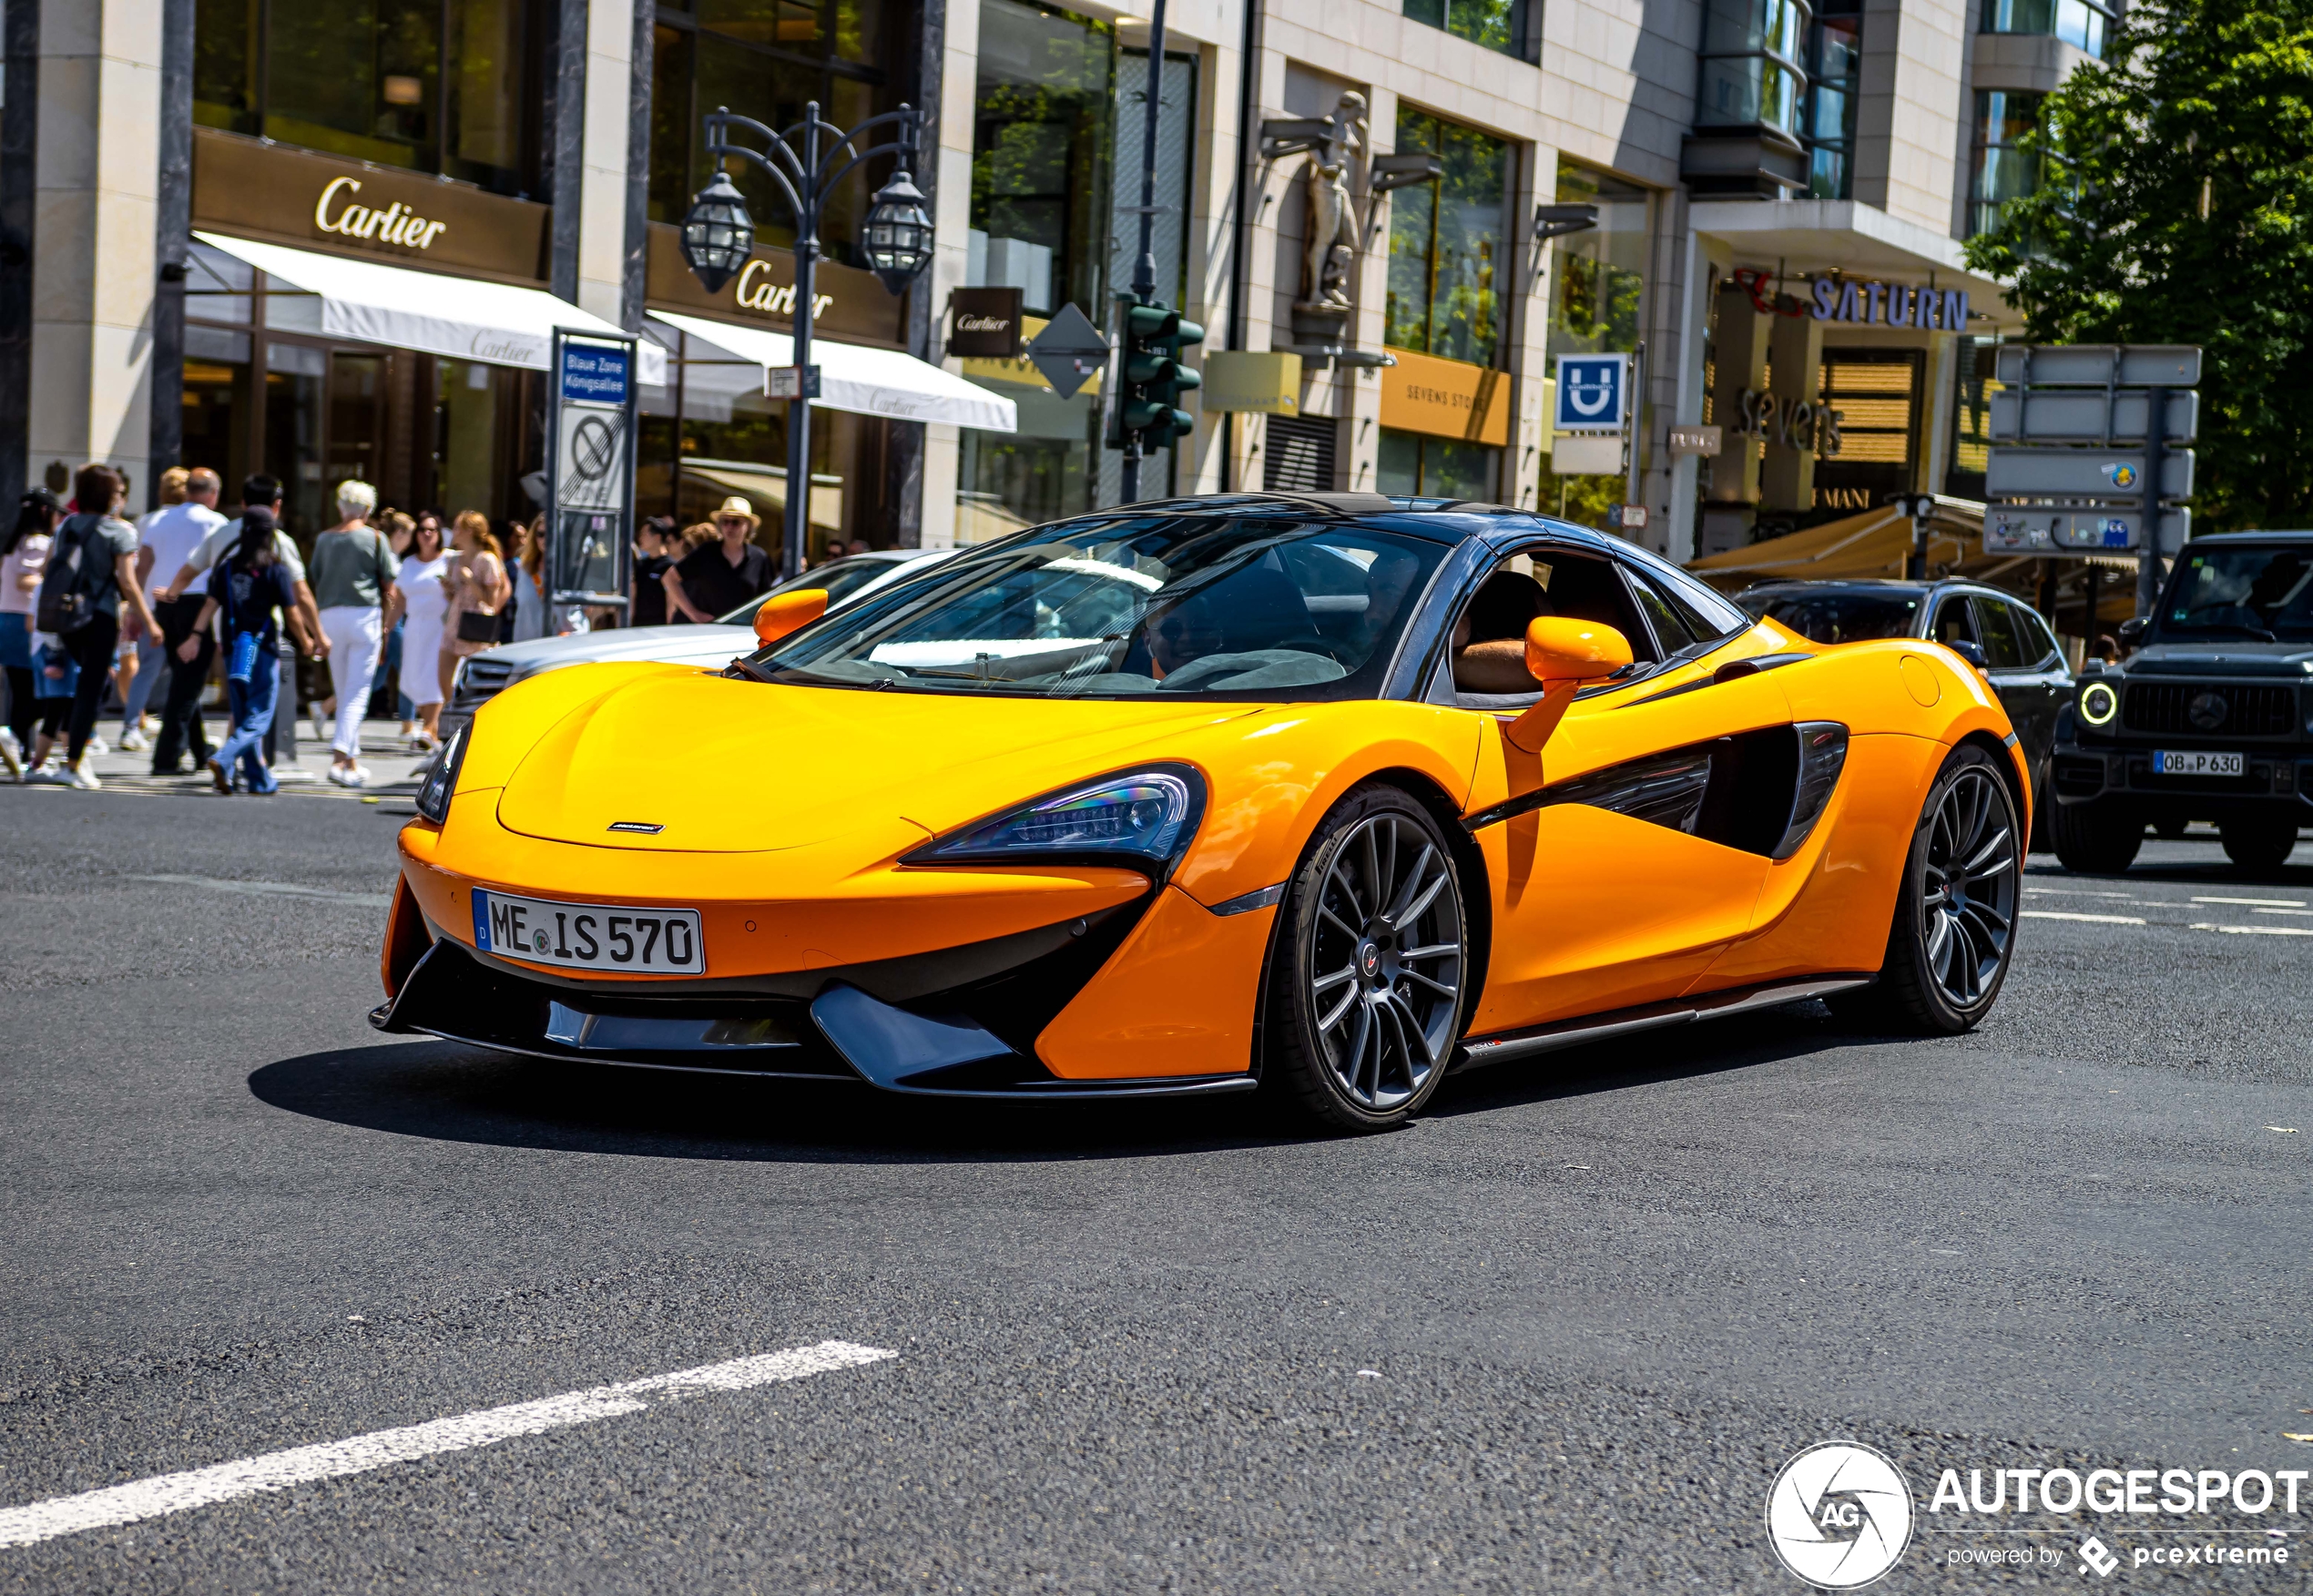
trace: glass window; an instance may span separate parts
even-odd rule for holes
[[[2018,142],[2037,126],[2043,98],[2042,95],[1992,89],[1976,93],[1974,170],[1971,191],[1970,235],[1990,232],[1998,223],[2002,208],[2009,201],[2035,190],[2040,183],[2042,158],[2017,147]]]
[[[1741,608],[1698,580],[1646,549],[1633,546],[1618,551],[1625,564],[1646,573],[1688,614],[1705,628],[1703,635],[1724,637],[1749,628],[1751,617]]]
[[[1598,207],[1598,226],[1554,240],[1546,350],[1549,354],[1634,351],[1641,336],[1646,251],[1650,234],[1650,196],[1646,189],[1561,159],[1554,197],[1559,203],[1590,203]]]
[[[1989,669],[2022,669],[2033,663],[2034,656],[2024,635],[2018,633],[2013,607],[2003,601],[1977,595],[1972,602],[1978,637],[1985,654]]]
[[[1118,517],[1051,528],[961,554],[912,583],[862,600],[750,659],[752,667],[773,681],[1063,697],[1125,697],[1160,694],[1269,701],[1371,696],[1422,586],[1447,547],[1423,538],[1366,527],[1259,517]]]
[[[1796,138],[1801,131],[1800,110],[1807,83],[1803,62],[1810,14],[1805,0],[1709,0],[1706,15],[1697,122],[1697,127],[1767,127]]]
[[[1941,601],[1932,617],[1929,635],[1939,643],[1975,642],[1976,638],[1970,616],[1968,599],[1962,595],[1953,595]]]
[[[1953,410],[1953,440],[1944,492],[1954,496],[1980,500],[1986,497],[1985,485],[1989,450],[1989,404],[1991,396],[2003,388],[1994,376],[1998,337],[1960,339],[1954,365],[1957,391]]]
[[[1828,0],[1811,25],[1808,56],[1809,83],[1805,135],[1809,155],[1809,191],[1814,198],[1839,199],[1852,198],[1853,164],[1860,80],[1862,16],[1859,0]]]
[[[720,106],[776,128],[800,121],[806,102],[818,101],[822,117],[845,129],[897,104],[887,89],[882,6],[875,0],[687,0],[657,6],[655,32],[647,208],[650,219],[679,224],[693,196],[710,178],[700,117]],[[890,161],[881,158],[851,173],[824,215],[820,237],[829,259],[862,266],[854,236],[869,197],[891,169]],[[726,168],[749,202],[760,244],[791,248],[794,220],[778,185],[748,162],[734,158]]]
[[[1984,0],[1982,16],[1982,32],[2053,36],[2097,58],[2104,55],[2106,37],[2114,12],[2091,0]]]
[[[1500,450],[1487,445],[1383,428],[1380,433],[1377,491],[1386,495],[1493,502],[1497,492]]]
[[[2046,618],[2036,611],[2018,604],[2012,606],[2019,636],[2023,644],[2027,665],[2036,666],[2062,652],[2062,647]]]
[[[1916,595],[1885,592],[1769,589],[1742,594],[1737,601],[1751,615],[1768,619],[1811,641],[1828,645],[1875,639],[1913,636],[1920,602]]]
[[[1403,15],[1409,18],[1448,32],[1493,50],[1526,58],[1524,0],[1403,0]]]
[[[2313,551],[2304,547],[2235,546],[2192,553],[2180,562],[2159,615],[2158,631],[2170,635],[2297,641],[2313,638]]]
[[[1396,152],[1435,154],[1445,167],[1442,178],[1392,191],[1385,341],[1394,346],[1485,366],[1499,365],[1503,341],[1510,171],[1509,145],[1501,139],[1402,106],[1396,125]]]
[[[196,0],[195,122],[382,165],[464,179],[498,192],[520,193],[531,187],[540,111],[531,54],[541,34],[537,0],[353,0],[331,6],[284,0]]]

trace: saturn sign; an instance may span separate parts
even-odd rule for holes
[[[1619,432],[1627,422],[1629,355],[1614,353],[1557,356],[1554,429],[1560,432]]]

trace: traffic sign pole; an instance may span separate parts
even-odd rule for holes
[[[2165,404],[2168,390],[2155,385],[2147,389],[2146,468],[2145,473],[2143,501],[2145,534],[2142,538],[2138,557],[2137,585],[2135,612],[2138,616],[2149,615],[2158,602],[2161,572],[2158,528],[2160,523],[2161,493],[2165,441]]]

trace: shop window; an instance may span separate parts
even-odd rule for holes
[[[1989,407],[1991,396],[2003,387],[1993,376],[1998,338],[1962,338],[1957,350],[1952,442],[1944,492],[1957,497],[1977,500],[1984,499],[1989,448]]]
[[[1408,18],[1443,30],[1489,49],[1532,60],[1535,58],[1527,33],[1527,0],[1404,0],[1403,13]]]
[[[1486,445],[1384,428],[1380,431],[1377,490],[1386,495],[1493,502],[1496,496],[1502,450]]]
[[[1810,13],[1804,0],[1710,0],[1706,15],[1697,124],[1698,127],[1765,127],[1798,139],[1808,79],[1803,65]]]
[[[1147,54],[1120,48],[1111,25],[1016,0],[982,0],[965,283],[1021,289],[1029,338],[1071,302],[1099,326],[1110,322],[1114,295],[1129,285],[1138,249],[1137,165],[1146,108]],[[1095,381],[1065,400],[1025,361],[966,361],[963,375],[1015,401],[1019,430],[1008,434],[963,430],[961,440],[957,540],[973,543],[1120,501],[1122,454],[1104,447],[1103,392]],[[1156,299],[1177,308],[1186,300],[1189,175],[1197,162],[1197,67],[1194,57],[1167,53],[1152,235]],[[1169,491],[1176,452],[1157,450],[1141,464],[1141,494],[1149,498]]]
[[[2115,16],[2113,9],[2088,0],[1983,0],[1981,28],[1983,33],[2053,36],[2096,58],[2104,57],[2107,36]]]
[[[2043,97],[2035,94],[1991,89],[1975,95],[1973,176],[1971,189],[1970,236],[1989,232],[1997,226],[2005,203],[2035,190],[2042,174],[2042,157],[2018,147],[2023,137],[2037,127]]]
[[[1642,336],[1646,260],[1651,233],[1651,197],[1646,189],[1561,159],[1554,195],[1557,202],[1594,204],[1599,208],[1597,227],[1557,239],[1553,247],[1545,341],[1547,354],[1634,352]],[[1557,476],[1554,473],[1543,485],[1542,508],[1585,524],[1603,525],[1606,510],[1624,502],[1627,479],[1622,475]]]
[[[897,104],[884,69],[886,6],[879,0],[692,0],[688,4],[660,4],[656,12],[647,203],[649,219],[677,225],[711,174],[704,147],[703,115],[721,107],[776,128],[800,122],[807,102],[818,101],[822,117],[844,130]],[[829,259],[861,266],[855,235],[873,187],[888,176],[892,163],[881,158],[854,171],[826,208],[819,237]],[[779,187],[747,161],[733,159],[726,168],[749,201],[761,244],[791,248],[795,220]]]
[[[197,0],[194,101],[195,123],[371,162],[469,181],[497,192],[518,193],[535,188],[542,102],[537,55],[545,32],[540,0],[362,0],[342,6],[287,0]]]
[[[1500,365],[1509,263],[1507,252],[1510,146],[1502,139],[1403,106],[1396,125],[1395,147],[1399,154],[1425,153],[1439,157],[1445,169],[1439,179],[1393,191],[1390,200],[1391,232],[1385,341],[1389,345],[1484,366]]]
[[[1839,414],[1840,446],[1838,454],[1819,458],[1815,467],[1816,509],[1840,514],[1880,507],[1890,494],[1913,491],[1921,442],[1925,358],[1923,350],[1840,346],[1824,351],[1819,374],[1821,403]]]
[[[1862,20],[1860,0],[1826,0],[1810,25],[1808,56],[1809,81],[1805,138],[1809,153],[1809,194],[1819,199],[1852,198],[1854,155],[1860,83]]]

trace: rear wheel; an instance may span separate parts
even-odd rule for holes
[[[1461,1033],[1468,934],[1455,860],[1439,823],[1407,794],[1394,788],[1373,787],[1350,793],[1321,823],[1281,907],[1282,921],[1268,989],[1266,1070],[1279,1098],[1303,1116],[1332,1130],[1360,1132],[1391,1128],[1410,1119],[1438,1089]]]
[[[1980,748],[1963,746],[1949,757],[1929,794],[1907,859],[1880,981],[1835,1005],[1843,1011],[1928,1034],[1953,1034],[1972,1028],[1991,1010],[2009,971],[2021,891],[2022,854],[2017,813],[2010,791],[1992,758]]]
[[[2298,829],[2293,815],[2271,818],[2260,818],[2221,821],[2218,828],[2223,847],[2229,859],[2241,871],[2260,876],[2274,873],[2284,865],[2296,847]]]
[[[2088,874],[2116,874],[2125,871],[2140,849],[2144,832],[2143,821],[2101,804],[2057,805],[2051,815],[2050,830],[2057,858],[2068,871]]]

